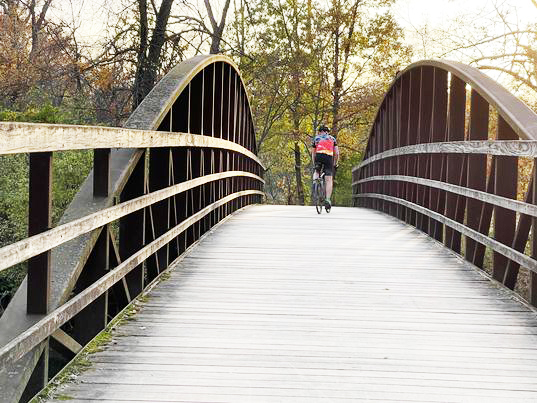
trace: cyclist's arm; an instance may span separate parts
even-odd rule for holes
[[[339,161],[339,149],[337,145],[334,148],[334,166],[337,166]]]

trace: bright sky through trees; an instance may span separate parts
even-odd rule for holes
[[[467,35],[478,35],[479,28],[484,28],[499,35],[505,32],[505,26],[501,24],[491,24],[492,20],[498,21],[499,12],[506,13],[506,21],[513,26],[524,26],[537,23],[537,7],[529,0],[397,0],[393,11],[396,19],[405,30],[406,41],[414,47],[414,60],[435,57],[435,50],[448,45],[448,41],[442,44],[442,33],[458,34],[462,36]]]
[[[396,0],[393,10],[396,19],[404,29],[406,40],[414,49],[413,60],[435,57],[439,50],[447,44],[442,44],[441,32],[447,32],[460,31],[475,32],[476,27],[486,27],[494,30],[500,35],[506,27],[499,24],[495,27],[490,27],[490,19],[497,19],[499,9],[503,12],[508,12],[508,20],[510,24],[523,26],[537,21],[537,7],[529,0]],[[51,15],[77,27],[77,38],[82,42],[90,46],[106,35],[105,28],[110,11],[121,12],[121,0],[63,0],[52,4]],[[220,11],[220,4],[225,0],[210,0],[216,11]],[[204,14],[203,2],[199,0],[200,11]],[[182,2],[177,2],[176,7],[180,7]]]

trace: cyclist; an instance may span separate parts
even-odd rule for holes
[[[329,134],[330,129],[324,125],[321,125],[318,129],[318,133],[314,138],[312,144],[312,157],[315,167],[313,178],[314,180],[318,178],[321,171],[321,167],[324,167],[326,183],[326,197],[325,206],[328,211],[331,207],[331,196],[333,188],[333,176],[334,168],[337,164],[339,157],[339,150],[336,139]]]

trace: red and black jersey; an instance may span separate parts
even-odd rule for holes
[[[326,133],[316,135],[311,146],[316,149],[316,153],[326,154],[332,156],[334,155],[334,150],[337,145],[336,138]]]

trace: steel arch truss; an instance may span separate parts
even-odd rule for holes
[[[422,61],[412,65],[396,77],[382,102],[371,130],[363,162],[353,169],[353,192],[355,205],[379,210],[405,221],[438,240],[476,266],[483,268],[489,255],[492,276],[510,289],[515,289],[521,265],[528,270],[529,292],[528,301],[537,306],[537,236],[529,237],[531,227],[535,233],[537,226],[537,194],[535,190],[537,146],[537,115],[504,88],[476,69],[456,62],[440,61]],[[519,157],[533,158],[533,174],[523,201],[517,199]]]
[[[263,195],[263,167],[256,155],[255,131],[247,93],[237,68],[226,56],[197,56],[178,65],[160,81],[134,112],[123,129],[88,127],[7,123],[0,125],[0,154],[30,153],[30,175],[29,238],[0,249],[0,271],[28,259],[28,266],[28,298],[18,293],[11,310],[0,319],[0,328],[7,329],[9,320],[30,312],[47,316],[19,329],[15,325],[0,333],[0,371],[11,371],[13,382],[1,382],[0,388],[10,401],[26,400],[42,387],[47,378],[50,345],[55,356],[68,359],[97,334],[126,306],[205,233],[229,214],[247,205],[260,202]],[[66,212],[58,227],[50,229],[51,172],[54,152],[74,149],[94,149],[94,168]]]

